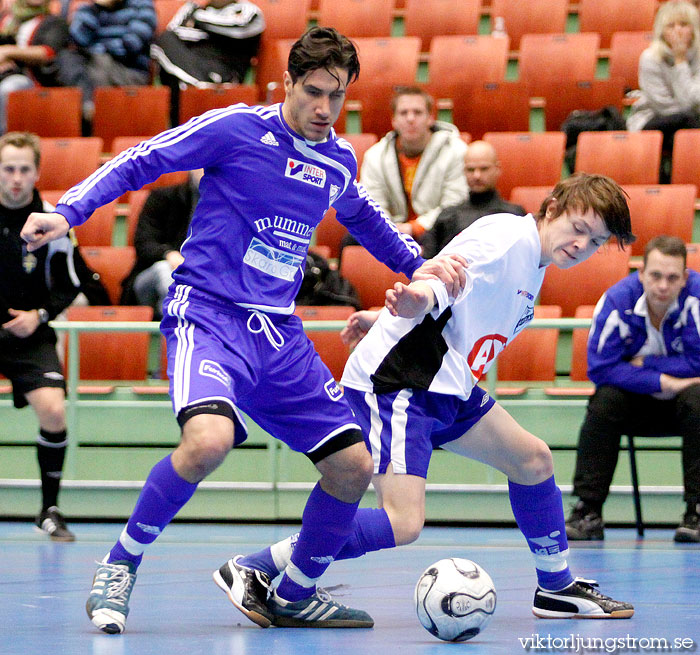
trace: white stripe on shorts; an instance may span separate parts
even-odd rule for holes
[[[377,396],[371,392],[365,392],[364,399],[370,410],[370,432],[369,437],[371,454],[374,464],[374,472],[376,475],[379,471],[381,453],[381,436],[382,424],[377,401]]]
[[[391,432],[391,460],[394,473],[406,474],[406,433],[407,415],[406,411],[413,392],[409,389],[403,389],[397,395],[392,405]]]
[[[188,402],[191,360],[194,347],[194,326],[185,317],[185,312],[189,304],[188,298],[191,287],[177,284],[173,300],[168,304],[168,313],[178,318],[178,327],[174,330],[177,341],[173,379],[173,399],[176,416]]]

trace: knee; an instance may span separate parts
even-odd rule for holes
[[[546,480],[552,476],[554,471],[552,454],[546,443],[540,439],[534,438],[532,447],[528,451],[528,455],[520,462],[516,475],[509,475],[509,479],[519,484],[530,485],[537,484]]]
[[[397,546],[410,544],[417,540],[424,526],[424,514],[416,511],[406,512],[400,513],[392,512],[390,508],[385,508],[392,524],[395,540]]]
[[[188,420],[183,428],[182,441],[174,456],[177,463],[176,470],[184,477],[190,481],[200,481],[219,466],[233,446],[234,440],[233,423],[225,417],[209,415],[200,415]]]
[[[374,469],[372,458],[363,443],[347,450],[355,452],[348,453],[348,457],[345,464],[339,472],[343,477],[348,487],[357,490],[361,495],[367,489],[371,481],[373,475]]]
[[[322,474],[322,486],[326,492],[345,502],[356,502],[366,491],[372,478],[373,472],[373,463],[370,455],[363,443],[356,443],[318,462],[317,466]]]
[[[62,399],[58,399],[42,406],[37,413],[39,417],[40,428],[52,432],[60,432],[66,428],[66,416],[64,403]]]

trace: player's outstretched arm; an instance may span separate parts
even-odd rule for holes
[[[379,311],[362,310],[353,314],[348,318],[347,323],[340,334],[341,338],[344,343],[353,347],[364,337],[372,326],[376,321],[380,313]]]
[[[387,290],[386,294],[385,305],[392,315],[404,318],[414,318],[425,314],[431,310],[437,301],[434,293],[430,286],[424,282],[419,281],[406,285],[398,281],[392,289]]]
[[[27,250],[30,252],[37,250],[51,241],[66,235],[69,231],[70,227],[66,219],[62,214],[56,213],[46,213],[34,212],[29,215],[20,234],[21,238],[27,243]]]

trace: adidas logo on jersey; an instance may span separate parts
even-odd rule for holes
[[[263,144],[274,146],[279,146],[279,144],[272,133],[272,132],[268,131],[260,140]]]

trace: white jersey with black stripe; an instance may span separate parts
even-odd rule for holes
[[[421,388],[438,393],[454,395],[466,400],[474,386],[490,367],[496,356],[533,318],[535,301],[540,289],[546,267],[540,266],[541,245],[535,220],[532,215],[524,217],[507,214],[498,214],[482,218],[463,231],[443,249],[442,253],[458,253],[468,260],[467,283],[456,300],[449,299],[442,283],[432,284],[439,302],[428,315],[415,319],[393,318],[386,309],[349,358],[342,380],[344,386],[376,393],[384,393],[403,388]]]

